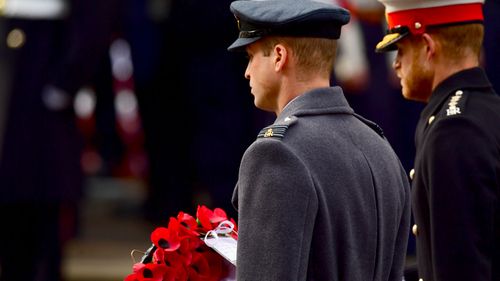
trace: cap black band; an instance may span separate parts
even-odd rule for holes
[[[386,32],[388,34],[394,33],[405,34],[410,32],[410,29],[406,26],[397,26],[399,27],[395,27],[391,29]]]
[[[340,26],[336,23],[308,22],[293,24],[288,25],[290,26],[278,26],[271,28],[260,28],[242,21],[239,21],[240,27],[239,38],[253,38],[266,36],[268,35],[304,37],[315,37],[322,38],[339,39],[341,30]]]
[[[262,29],[264,30],[259,30],[241,31],[239,33],[239,38],[250,38],[261,37],[269,34],[270,32],[270,30]]]

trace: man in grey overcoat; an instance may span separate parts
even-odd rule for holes
[[[246,51],[249,60],[245,75],[249,82],[256,107],[277,114],[275,122],[261,131],[255,141],[246,151],[241,162],[238,181],[233,196],[233,202],[238,212],[237,281],[352,280],[402,280],[409,231],[410,215],[409,186],[407,177],[395,153],[377,125],[354,113],[345,98],[340,87],[330,87],[330,78],[341,28],[350,18],[348,11],[330,4],[308,1],[272,1],[236,1],[231,4],[231,10],[238,21],[239,37],[228,49],[232,51]]]

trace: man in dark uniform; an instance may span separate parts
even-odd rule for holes
[[[398,53],[393,66],[401,82],[403,96],[408,99],[428,103],[422,112],[415,134],[416,152],[415,167],[410,174],[412,181],[412,205],[415,224],[412,229],[416,237],[418,269],[421,280],[500,280],[500,98],[494,91],[483,70],[479,66],[479,58],[483,33],[482,1],[475,0],[461,1],[382,1],[385,5],[390,31],[375,49],[380,52],[397,49]]]
[[[249,82],[256,107],[276,114],[275,123],[261,130],[254,142],[246,151],[240,164],[239,177],[233,196],[233,202],[238,212],[237,281],[257,280],[350,280],[402,280],[409,229],[410,209],[408,180],[399,160],[377,125],[355,114],[347,102],[340,87],[330,87],[330,77],[336,52],[336,43],[343,25],[349,21],[349,12],[334,5],[313,1],[236,1],[231,4],[231,10],[237,19],[240,30],[239,37],[228,49],[233,51],[246,50],[249,60],[245,75]]]
[[[78,89],[88,83],[102,57],[106,55],[111,37],[111,20],[117,17],[110,14],[117,8],[113,6],[114,1],[62,0],[32,1],[24,0],[0,1],[0,25],[1,29],[0,56],[1,74],[1,89],[0,96],[2,101],[0,133],[0,220],[2,224],[0,235],[0,280],[39,280],[56,281],[61,279],[61,261],[64,243],[74,229],[76,208],[82,193],[82,173],[80,163],[80,149],[82,144],[76,125],[72,99]]]

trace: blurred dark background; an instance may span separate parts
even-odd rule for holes
[[[223,208],[231,218],[237,215],[230,203],[241,156],[262,128],[273,122],[274,116],[254,108],[247,81],[243,77],[246,64],[245,55],[226,52],[226,48],[237,36],[237,27],[229,8],[230,1],[168,0],[45,0],[7,0],[0,3],[0,209],[5,231],[0,238],[1,280],[58,280],[58,272],[62,272],[60,280],[122,280],[132,270],[133,258],[139,259],[141,254],[129,255],[133,249],[144,251],[150,245],[149,233],[181,210],[195,215],[197,204]],[[401,96],[399,82],[391,68],[393,54],[375,54],[374,47],[385,32],[383,7],[374,0],[351,0],[340,3],[352,11],[352,22],[343,29],[332,83],[341,86],[355,111],[381,126],[407,171],[412,170],[414,153],[413,132],[423,104],[406,101]],[[486,0],[486,36],[483,63],[498,91],[499,20],[499,2]],[[19,260],[29,261],[36,279],[20,276],[6,279],[11,269],[23,270]],[[414,253],[414,239],[410,236],[408,255],[410,264]]]

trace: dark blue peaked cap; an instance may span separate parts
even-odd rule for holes
[[[241,51],[248,45],[258,40],[264,36],[271,35],[298,37],[307,37],[337,39],[340,37],[341,27],[349,22],[350,18],[350,14],[347,10],[332,4],[309,0],[239,0],[231,3],[230,9],[236,18],[238,23],[238,27],[240,31],[238,39],[227,49],[230,51]]]

